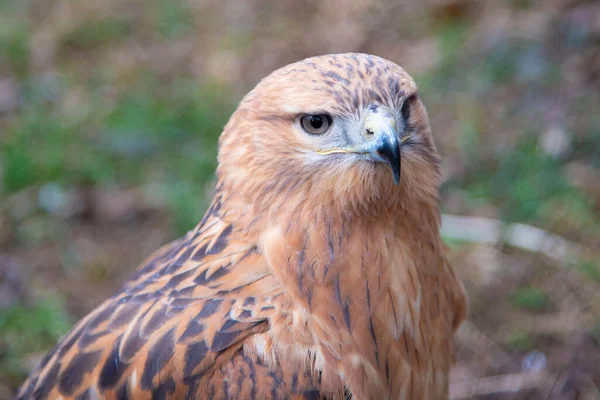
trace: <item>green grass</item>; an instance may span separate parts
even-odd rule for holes
[[[536,136],[526,136],[521,141],[511,152],[498,156],[487,170],[483,169],[469,182],[464,182],[464,187],[473,198],[478,198],[488,203],[499,207],[505,220],[524,222],[542,222],[548,220],[548,208],[560,199],[569,199],[572,205],[571,210],[574,216],[579,215],[578,219],[582,220],[594,217],[594,213],[584,200],[584,196],[580,191],[569,184],[564,174],[561,161],[552,158],[544,154],[537,145]]]
[[[202,89],[196,87],[192,89],[176,89],[167,96],[142,91],[123,98],[108,117],[103,128],[103,142],[112,144],[109,151],[124,163],[122,170],[129,182],[139,182],[149,175],[155,176],[166,184],[176,233],[181,234],[193,227],[201,218],[206,206],[203,194],[209,182],[213,180],[217,162],[217,140],[233,109],[233,104],[225,100],[228,95],[219,92],[218,88],[206,87]]]
[[[19,77],[24,76],[29,62],[29,55],[30,51],[29,42],[29,34],[24,24],[2,18],[0,21],[0,62],[6,63],[9,67],[12,73]]]
[[[23,364],[24,355],[28,354],[43,353],[51,347],[68,331],[72,322],[65,310],[63,302],[55,297],[43,298],[32,306],[15,306],[8,308],[0,308],[0,346],[0,369],[12,384],[18,384],[26,377],[28,370],[28,366]]]
[[[153,4],[153,16],[152,21],[153,29],[165,38],[174,38],[190,32],[193,28],[193,21],[191,15],[192,15],[186,3],[181,0],[177,0],[166,2],[158,0],[155,0],[149,4]]]
[[[68,53],[72,51],[92,51],[108,47],[117,43],[123,39],[130,33],[132,22],[124,19],[112,18],[104,17],[106,18],[95,19],[83,21],[72,30],[62,37],[59,46],[63,53]]]
[[[506,340],[506,345],[510,351],[517,351],[521,352],[529,350],[533,348],[535,341],[533,337],[528,333],[524,331],[520,330],[512,330],[509,334]]]
[[[516,290],[511,296],[511,302],[514,307],[527,311],[538,312],[547,310],[551,306],[550,300],[546,293],[541,289],[534,287],[524,287]]]
[[[61,102],[61,92],[49,103],[33,92],[27,99],[27,108],[12,121],[0,146],[0,161],[2,169],[2,184],[4,192],[11,193],[39,184],[54,182],[68,186],[81,184],[102,185],[112,184],[137,185],[152,181],[165,184],[171,193],[169,197],[177,233],[185,232],[200,220],[205,206],[202,194],[215,175],[217,152],[217,140],[234,107],[226,89],[206,85],[201,87],[188,81],[175,82],[172,86],[166,88],[145,77],[123,93],[107,111],[99,109],[81,118],[65,115],[54,105]]]
[[[600,264],[596,261],[588,260],[584,260],[578,264],[580,271],[589,278],[597,282],[600,282]]]
[[[70,128],[58,117],[40,107],[40,109],[24,113],[20,119],[9,129],[6,140],[0,144],[0,151],[3,166],[4,189],[9,192],[17,191],[33,184],[61,179],[66,172],[69,145],[64,143],[69,143],[69,134]]]

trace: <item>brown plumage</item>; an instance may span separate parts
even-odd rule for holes
[[[351,394],[353,399],[439,399],[448,397],[448,374],[453,359],[452,334],[466,316],[466,299],[461,285],[448,263],[439,233],[440,217],[438,207],[439,157],[431,136],[428,119],[412,79],[397,64],[363,53],[313,57],[280,69],[263,80],[245,97],[221,134],[215,198],[201,223],[184,237],[160,249],[144,262],[122,289],[79,322],[44,359],[21,388],[17,398],[138,399],[202,399],[343,398]]]

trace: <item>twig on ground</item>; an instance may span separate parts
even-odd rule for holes
[[[567,240],[557,235],[548,232],[542,229],[521,223],[513,223],[505,224],[502,220],[444,214],[442,218],[442,227],[441,232],[442,236],[468,242],[493,245],[504,242],[514,247],[533,252],[541,253],[555,260],[565,263],[571,263],[575,257],[581,256],[585,249],[579,244]]]
[[[511,374],[472,379],[450,383],[450,399],[454,400],[467,399],[477,396],[506,393],[513,393],[540,388],[543,388],[554,381],[555,376],[544,373],[528,373],[524,374]]]

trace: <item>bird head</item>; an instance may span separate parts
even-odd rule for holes
[[[432,139],[427,114],[418,94],[414,81],[402,68],[388,60],[365,54],[341,54],[314,57],[283,67],[265,78],[243,99],[221,136],[218,175],[220,181],[232,191],[240,194],[246,203],[280,209],[285,203],[288,208],[299,209],[307,202],[329,208],[336,207],[342,212],[376,212],[393,207],[407,207],[412,202],[426,201],[436,203],[439,178],[439,156]]]

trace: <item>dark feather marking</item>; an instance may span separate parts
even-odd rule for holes
[[[350,316],[350,311],[349,304],[346,302],[344,305],[344,316],[346,324],[347,327],[351,334],[351,332],[352,332]]]
[[[161,306],[159,309],[155,310],[149,321],[143,325],[140,331],[140,335],[143,337],[149,337],[153,333],[158,330],[170,319],[167,315],[167,307]]]
[[[238,263],[244,260],[248,257],[254,255],[259,254],[257,246],[252,246],[245,252],[241,258],[237,261]]]
[[[100,359],[103,350],[98,351],[85,353],[86,352],[81,352],[75,355],[67,367],[61,372],[59,383],[59,390],[64,394],[68,396],[73,394],[74,390],[80,385],[83,380],[84,375],[92,371]]]
[[[116,395],[117,400],[129,400],[128,389],[127,382],[125,382],[125,383],[121,385],[119,389],[117,390]]]
[[[388,382],[390,381],[389,372],[389,361],[387,357],[386,358],[385,366],[386,376],[386,381]]]
[[[280,377],[278,377],[273,370],[269,371],[269,376],[273,379],[273,383],[271,389],[271,397],[272,399],[276,399],[278,398],[277,394],[277,390],[282,383]],[[258,362],[261,359],[257,359]]]
[[[348,132],[345,126],[342,127],[342,132],[341,132],[343,137],[346,142],[347,143],[351,143],[351,140],[348,134]]]
[[[306,63],[302,63],[313,68],[314,69],[321,70],[321,67],[317,64],[313,62],[304,62]]]
[[[243,368],[239,368],[238,372],[239,374],[239,376],[236,383],[237,383],[237,387],[241,389],[246,378],[246,376],[245,372]]]
[[[390,97],[387,92],[386,88],[383,83],[381,78],[378,74],[375,78],[375,82],[374,82],[376,87],[379,92],[379,93],[383,95],[383,97]]]
[[[299,291],[302,292],[303,286],[303,276],[304,272],[302,267],[304,263],[307,244],[306,237],[304,237],[303,243],[299,253],[298,260],[298,264],[296,269],[298,277],[299,287]]]
[[[113,315],[114,309],[111,307],[106,307],[106,308],[102,310],[87,324],[87,329],[85,331],[90,332],[94,330],[101,324],[106,321]]]
[[[334,245],[331,233],[331,222],[330,220],[327,224],[327,241],[329,252],[329,261],[325,264],[323,276],[324,281],[326,277],[330,267],[334,262],[335,260],[335,256]]]
[[[136,334],[131,335],[125,343],[122,350],[121,354],[121,358],[128,362],[132,360],[135,355],[143,346],[147,340],[143,338]],[[134,332],[137,332],[137,329],[134,329]]]
[[[220,253],[228,244],[229,237],[232,231],[233,227],[232,225],[228,225],[221,233],[214,244],[211,249],[206,252],[206,255],[211,255]]]
[[[88,389],[76,397],[75,400],[91,400],[91,389],[88,388]]]
[[[331,314],[329,314],[332,321],[336,329],[336,331],[340,331],[339,330],[340,327],[338,322],[334,315],[330,313]]]
[[[201,247],[192,257],[193,261],[201,261],[206,255],[206,250],[208,246],[208,243],[207,243]]]
[[[205,341],[203,340],[187,347],[185,355],[184,377],[184,382],[189,384],[190,380],[197,379],[205,371],[201,371],[200,373],[193,376],[191,375],[193,371],[204,359],[208,351],[208,347]]]
[[[127,285],[124,291],[126,293],[133,295],[140,292],[144,291],[147,287],[155,282],[157,278],[161,276],[162,270],[149,277],[134,285],[132,285],[133,283]],[[132,297],[133,296],[128,296],[127,301]]]
[[[368,282],[369,281],[365,281],[366,289],[367,306],[368,312],[369,310],[369,315],[371,315],[371,309],[370,296],[370,292]]]
[[[337,91],[336,91],[331,90],[327,92],[332,95],[336,100],[337,102],[341,104],[344,103],[344,99],[341,94]]]
[[[214,205],[211,211],[211,215],[218,216],[222,206],[222,202],[220,197],[215,199]]]
[[[209,384],[208,391],[206,394],[206,398],[209,399],[214,399],[215,395],[215,390],[214,383],[209,379]],[[214,370],[213,373],[211,374],[211,378],[214,374]]]
[[[160,384],[156,389],[152,391],[152,400],[165,400],[170,397],[169,395],[173,394],[176,388],[175,383],[172,377],[170,377]]]
[[[208,317],[214,314],[220,305],[222,301],[221,299],[209,299],[204,302],[203,307],[196,317],[196,318],[203,319]]]
[[[196,232],[196,237],[200,236],[216,225],[220,222],[220,219],[215,218],[211,220],[210,219],[210,223],[202,225],[202,229],[199,229],[197,233]]]
[[[190,305],[198,303],[198,299],[194,298],[173,298],[169,304],[168,313],[171,315],[176,314],[182,311]],[[176,294],[180,294],[182,292],[177,290]]]
[[[252,317],[252,312],[249,310],[244,310],[239,316],[240,319],[246,319]]]
[[[415,350],[414,352],[415,356],[415,360],[416,368],[413,369],[416,371],[420,371],[421,369],[420,365],[419,352]]]
[[[135,281],[142,276],[154,270],[157,265],[159,264],[159,260],[157,259],[153,259],[149,261],[142,267],[141,267],[133,273],[130,283]]]
[[[359,93],[358,91],[354,91],[352,96],[352,100],[354,108],[358,110],[360,107],[360,102]]]
[[[139,306],[134,303],[127,303],[119,307],[113,316],[108,326],[108,330],[113,329],[120,327],[126,323],[129,323],[135,315],[139,310]]]
[[[405,349],[407,360],[410,360],[410,352],[407,339],[406,334],[405,334],[402,336],[405,347]]]
[[[250,395],[250,399],[254,400],[256,397],[256,371],[251,359],[244,354],[242,352],[242,355],[247,364],[249,368],[249,377],[251,381],[252,385]]]
[[[215,271],[207,278],[206,276],[209,270],[205,270],[193,281],[197,284],[205,286],[210,282],[214,280],[218,279],[224,276],[228,273],[228,271],[227,267],[229,267],[229,263],[228,265],[220,267]]]
[[[178,269],[182,267],[192,256],[192,253],[197,249],[193,246],[188,246],[182,254],[173,262],[172,261],[168,267],[169,268],[167,268],[163,270],[167,273],[173,273]]]
[[[244,300],[243,306],[250,306],[255,305],[255,297],[249,296],[251,297],[246,297],[245,302]]]
[[[307,390],[309,391],[304,391],[302,392],[302,396],[303,400],[319,400],[322,398],[321,395],[320,391],[316,390]]]
[[[195,286],[189,286],[172,292],[170,296],[177,297],[171,303],[172,307],[186,307],[190,304],[197,302],[197,299],[191,298],[185,298],[193,294],[195,290]]]
[[[388,85],[391,92],[397,96],[399,95],[400,91],[400,84],[399,79],[395,76],[389,76],[388,81]]]
[[[345,84],[348,85],[350,84],[350,81],[337,73],[333,71],[329,71],[321,73],[323,77],[330,78],[334,79],[334,80]]]
[[[347,72],[350,79],[352,78],[354,73],[355,67],[350,63],[345,63],[345,68]]]
[[[189,324],[186,329],[181,336],[178,341],[180,343],[191,337],[194,337],[202,333],[206,329],[205,325],[199,322],[192,320]]]
[[[56,362],[51,368],[44,376],[42,381],[40,381],[38,386],[34,393],[34,399],[42,399],[46,398],[55,385],[61,366],[61,362]]]
[[[378,93],[371,89],[370,88],[368,92],[370,99],[376,101],[381,104],[383,101],[381,97]]]
[[[218,352],[228,347],[237,341],[238,337],[244,332],[262,323],[262,321],[258,321],[252,324],[240,323],[234,320],[228,319],[223,325],[219,331],[215,335],[212,342],[210,349],[212,351]]]
[[[223,392],[227,399],[229,396],[229,385],[227,380],[225,379],[223,379],[222,384],[222,388]]]
[[[349,88],[345,86],[342,86],[342,89],[345,93],[348,99],[349,98],[350,98],[352,94],[351,93]],[[344,98],[344,103],[346,103],[346,98]]]
[[[163,337],[158,340],[148,352],[148,355],[145,363],[140,386],[146,390],[151,390],[154,386],[153,379],[167,364],[173,356],[174,352],[174,334],[175,328],[171,328]]]
[[[147,303],[149,301],[153,300],[158,297],[158,294],[154,292],[150,293],[146,293],[133,296],[128,299],[128,301],[143,303]]]
[[[388,290],[388,294],[390,298],[390,302],[391,302],[394,319],[395,323],[395,326],[398,327],[398,321],[396,312],[395,307],[395,306],[392,295],[389,289]]]
[[[340,281],[340,277],[338,275],[335,280],[335,295],[336,293],[335,299],[337,303],[340,307],[343,307],[343,303],[341,293]]]
[[[152,271],[159,265],[164,261],[168,260],[178,253],[181,248],[185,243],[184,237],[181,239],[177,240],[168,245],[169,246],[166,250],[165,253],[155,258],[148,261],[148,263],[134,273],[132,280],[135,280],[144,275]]]
[[[293,373],[292,377],[291,392],[293,394],[295,394],[297,390],[298,379],[298,375],[297,373]]]
[[[128,364],[121,361],[119,353],[119,349],[122,337],[121,335],[115,342],[112,352],[108,356],[103,367],[102,368],[98,380],[98,384],[100,391],[103,391],[115,387],[124,373],[128,366]]]
[[[218,215],[218,211],[220,210],[221,206],[221,197],[216,195],[219,193],[216,193],[213,202],[210,206],[209,208],[202,219],[199,224],[199,228],[195,235],[196,237],[199,236],[199,235],[202,230],[201,227],[202,229],[210,217]]]

